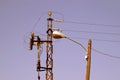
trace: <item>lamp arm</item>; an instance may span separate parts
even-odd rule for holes
[[[88,50],[80,43],[70,38],[65,36],[65,38],[79,45],[86,51]]]

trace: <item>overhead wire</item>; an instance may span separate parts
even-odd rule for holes
[[[109,57],[116,59],[120,59],[120,56],[117,56],[111,55],[107,53],[100,51],[96,49],[93,48],[91,49],[99,54]]]
[[[102,32],[98,32],[90,31],[86,31],[74,30],[61,30],[64,31],[72,32],[81,33],[86,33],[99,34],[111,35],[118,36],[120,35],[120,33],[114,33]],[[114,42],[120,42],[120,40],[115,40],[103,39],[99,39],[93,38],[91,39],[97,41],[101,41]],[[89,39],[87,38],[75,37],[75,36],[71,38],[84,39]]]
[[[73,21],[66,21],[64,20],[64,23],[70,23],[77,24],[90,25],[98,26],[102,26],[106,27],[104,26],[109,27],[113,27],[120,28],[120,25],[113,25],[101,24],[89,23],[85,23]],[[92,32],[88,31],[84,31],[70,30],[62,30],[65,31],[80,32],[91,33],[103,34],[116,35],[120,35],[120,33],[113,33],[99,32],[94,32],[90,31]],[[117,59],[120,59],[120,56],[116,56],[105,53],[96,49],[92,48],[92,50],[102,55],[106,56]],[[40,20],[41,18],[41,16],[40,16],[37,21],[33,26],[33,27],[32,31],[34,29]],[[105,41],[116,42],[120,42],[120,41],[107,40],[93,39],[96,40]],[[56,12],[53,13],[57,13],[61,15],[62,15],[63,19],[64,19],[64,15],[60,13]],[[82,38],[85,39],[87,38]]]
[[[113,40],[103,39],[99,39],[91,38],[92,40],[97,41],[102,41],[106,42],[104,41],[109,42],[118,42],[119,44],[120,40]],[[90,39],[88,38],[76,37],[72,37],[70,38],[81,39],[88,39],[86,40]]]
[[[47,14],[45,13],[47,12],[43,12],[38,18],[36,22],[34,23],[32,27],[32,31],[34,31],[34,30],[39,22],[40,22],[42,17]]]
[[[120,28],[120,25],[114,25],[106,24],[102,24],[90,23],[81,22],[71,21],[64,21],[64,23],[69,23],[78,24],[89,25],[100,26],[109,27],[113,27]]]
[[[115,33],[109,32],[99,32],[93,31],[89,31],[75,30],[62,30],[62,31],[75,32],[80,32],[78,33],[82,32],[80,33],[86,33],[97,34],[101,34],[110,35],[119,36],[120,34],[120,33],[116,33],[115,31]],[[105,24],[101,24],[89,23],[85,23],[73,21],[64,21],[64,23],[69,23],[78,24],[91,25],[98,26],[109,27],[120,28],[120,25],[113,25]],[[100,39],[92,39],[98,41],[102,41],[115,42],[120,42],[119,40],[114,40]],[[78,36],[77,38],[79,38]],[[83,39],[85,39],[84,37]]]
[[[33,24],[32,30],[33,32],[35,28],[41,19],[41,16],[40,16],[37,21]]]
[[[120,33],[114,33],[102,32],[98,32],[90,31],[86,31],[74,30],[61,30],[63,31],[76,32],[89,33],[91,33],[95,34],[93,33],[97,34],[101,34],[114,35],[119,36],[120,34]]]
[[[120,56],[115,56],[101,51],[94,48],[91,49],[99,54],[112,58],[116,59],[120,59]],[[93,39],[91,40],[101,41],[114,42],[120,42],[120,41],[111,40],[107,40],[103,39],[105,40],[101,39]],[[89,39],[87,38],[80,38],[83,39]]]
[[[91,49],[99,54],[112,58],[116,59],[120,59],[120,56],[116,56],[112,55],[109,54],[98,50],[94,48],[91,48]],[[87,51],[85,47],[80,43],[68,37],[64,37],[76,43],[77,44],[78,44],[86,51]]]
[[[99,54],[112,58],[116,59],[120,59],[120,56],[116,56],[112,55],[109,54],[98,50],[94,48],[91,48],[91,49]],[[79,44],[86,52],[87,50],[81,43],[74,40],[75,39],[70,39],[72,38],[66,36],[65,38],[66,38],[77,44]]]
[[[62,13],[54,11],[51,12],[59,15],[60,15],[62,20],[64,20],[64,15]]]

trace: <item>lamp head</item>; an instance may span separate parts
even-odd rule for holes
[[[52,36],[53,38],[57,39],[66,38],[66,36],[60,32],[58,31],[53,31]]]

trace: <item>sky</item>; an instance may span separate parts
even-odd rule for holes
[[[92,39],[91,65],[90,80],[119,80],[120,76],[119,77],[120,71],[120,44],[120,17],[120,0],[0,0],[0,37],[1,35],[0,42],[0,80],[37,80],[36,63],[37,65],[37,49],[35,45],[31,52],[28,45],[31,31],[32,31],[39,35],[41,39],[46,40],[47,22],[48,14],[47,16],[48,11],[53,11],[52,19],[64,20],[64,22],[53,22],[53,27],[62,29],[62,33],[70,37],[83,45],[87,48],[88,39]],[[85,55],[86,53],[82,47],[75,43],[66,39],[58,39],[60,40],[53,39],[53,59],[54,63],[53,72],[53,80],[85,80],[85,64],[86,66]],[[45,66],[46,55],[45,46],[47,45],[42,45],[41,58],[41,66]],[[45,72],[41,72],[41,80],[45,80]],[[98,50],[99,52],[95,51],[94,49]]]

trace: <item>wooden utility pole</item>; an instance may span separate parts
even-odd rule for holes
[[[85,80],[90,80],[90,73],[91,61],[91,48],[92,42],[89,38],[88,42],[88,46],[86,55],[85,59],[86,57],[86,75]]]

